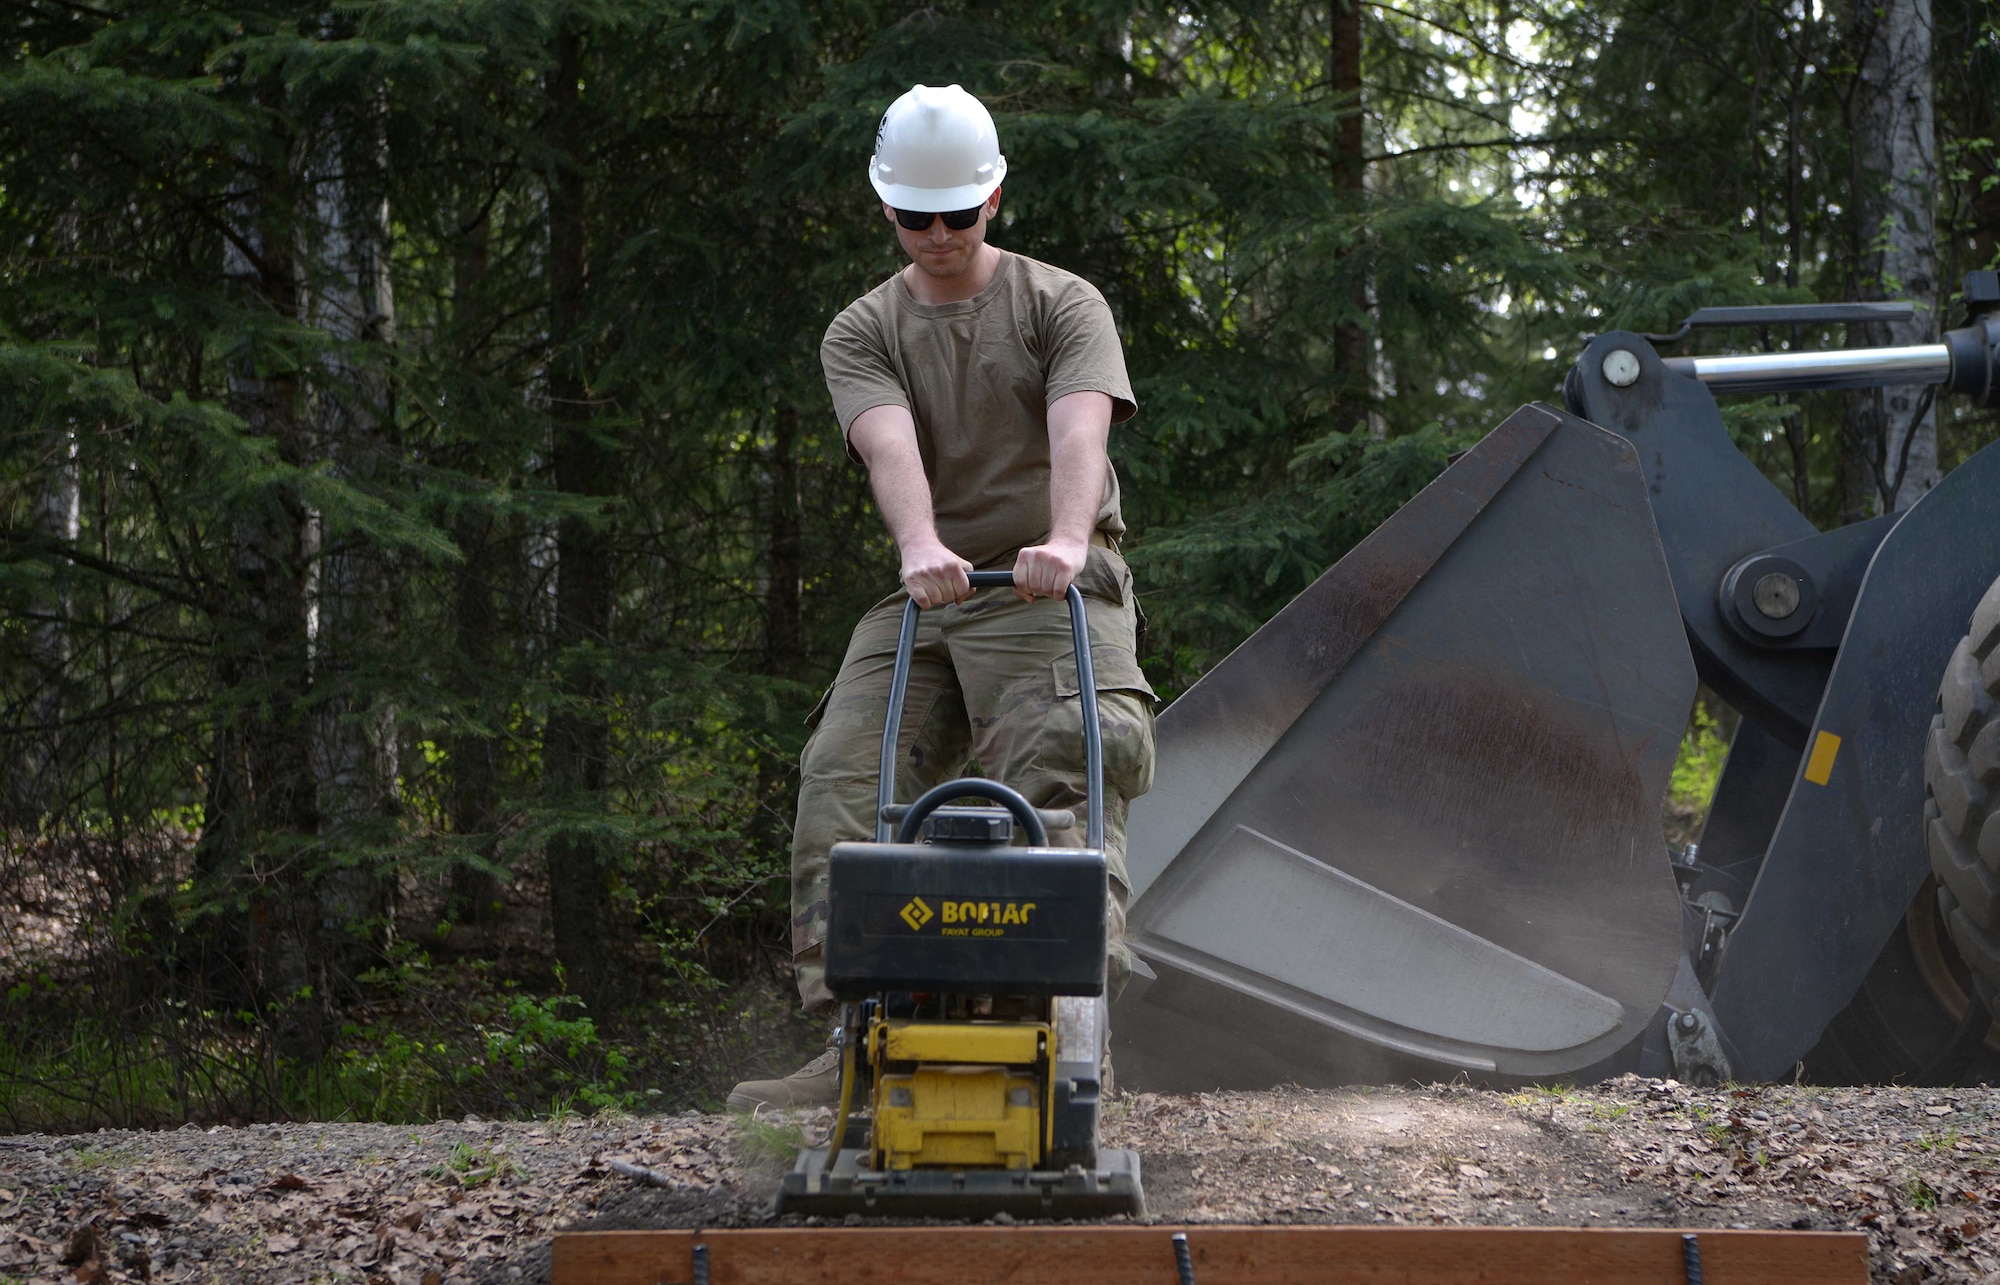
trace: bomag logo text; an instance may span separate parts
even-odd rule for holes
[[[935,920],[940,922],[939,935],[953,937],[1005,937],[1010,927],[1027,928],[1037,907],[1036,902],[964,901],[940,900],[935,909],[921,897],[913,897],[898,910],[898,916],[912,932],[921,932]]]
[[[1010,927],[1025,927],[1029,924],[1037,902],[999,902],[943,901],[941,905],[941,920],[940,935],[951,937],[993,938],[1006,936]]]
[[[942,903],[942,923],[946,925],[961,924],[1000,925],[1026,925],[1037,903],[950,901]]]

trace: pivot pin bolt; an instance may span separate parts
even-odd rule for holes
[[[1637,356],[1629,350],[1620,348],[1611,351],[1603,358],[1602,373],[1607,382],[1617,387],[1628,387],[1637,381],[1641,373],[1641,364]]]

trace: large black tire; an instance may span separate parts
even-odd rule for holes
[[[1973,612],[1969,634],[1956,646],[1939,688],[1939,712],[1932,721],[1925,757],[1927,843],[1933,872],[1939,884],[1939,907],[1953,943],[1972,972],[1973,985],[1991,1012],[2000,1013],[2000,580],[1995,581]]]
[[[1817,1044],[1803,1059],[1805,1079],[1818,1084],[1852,1085],[1892,1083],[1926,1085],[2000,1082],[2000,1030],[1970,1014],[1970,975],[1942,928],[1937,885],[1927,879],[1910,909],[1883,948],[1852,1001],[1830,1021]]]

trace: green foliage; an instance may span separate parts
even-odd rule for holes
[[[802,1125],[795,1122],[777,1122],[749,1114],[739,1114],[736,1118],[735,1138],[737,1150],[748,1167],[786,1171],[795,1161],[799,1152],[807,1143]]]
[[[505,1143],[477,1143],[461,1141],[454,1145],[452,1156],[437,1169],[435,1176],[454,1178],[462,1188],[473,1189],[494,1181],[504,1181],[511,1177],[524,1175],[525,1171],[507,1155]]]
[[[491,965],[475,962],[440,971],[421,955],[406,951],[392,966],[361,977],[385,1006],[379,1020],[345,1025],[337,1053],[299,1072],[295,1090],[311,1116],[417,1121],[453,1116],[469,1110],[498,1117],[542,1114],[558,1103],[588,1111],[632,1110],[645,1099],[628,1081],[641,1052],[607,1043],[574,994],[527,995],[509,980],[493,981]]]
[[[361,979],[374,999],[322,1054],[287,1048],[276,1026],[246,1015],[166,1009],[114,1026],[91,1015],[49,1018],[51,988],[28,982],[0,1000],[0,1125],[8,1132],[88,1130],[99,1126],[155,1127],[189,1119],[312,1118],[420,1123],[474,1113],[495,1119],[713,1106],[717,1071],[770,1052],[768,1031],[783,1026],[782,1000],[741,992],[701,1000],[678,999],[656,1008],[650,1029],[635,1022],[608,1036],[571,995],[528,993],[477,960],[444,968],[408,951],[396,963]],[[91,1009],[87,996],[64,990],[65,1001]]]
[[[625,1059],[598,1046],[594,1032],[529,1064],[487,1054],[493,1041],[508,1042],[513,1032],[467,1029],[432,1007],[419,1037],[406,1033],[410,1017],[349,1026],[341,1049],[318,1062],[298,1061],[260,1044],[252,1032],[215,1014],[183,1014],[146,1032],[112,1028],[88,1016],[52,1030],[26,1019],[9,1024],[10,1037],[0,1044],[0,1116],[11,1130],[67,1131],[108,1123],[144,1126],[191,1118],[227,1118],[244,1114],[423,1122],[474,1109],[470,1104],[522,1114],[566,1091],[596,1107],[630,1106],[637,1095],[620,1091]],[[526,1002],[511,996],[510,1008],[526,1011],[529,1025],[549,1023],[562,998]],[[514,1048],[542,1052],[522,1039]]]
[[[1698,815],[1706,812],[1728,753],[1728,741],[1721,735],[1717,721],[1704,703],[1698,703],[1694,708],[1672,772],[1669,790],[1670,803]]]

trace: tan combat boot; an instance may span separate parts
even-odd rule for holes
[[[837,1106],[839,1095],[841,1054],[837,1047],[831,1047],[790,1075],[781,1079],[753,1080],[738,1083],[727,1098],[727,1109],[733,1112],[754,1112],[762,1107],[789,1109]]]

